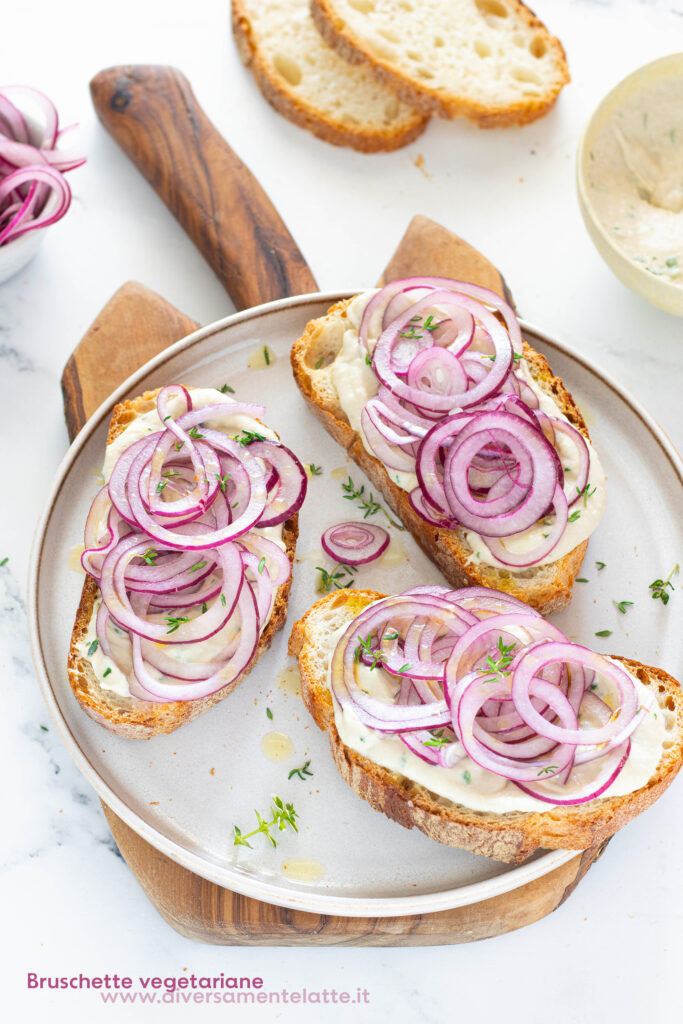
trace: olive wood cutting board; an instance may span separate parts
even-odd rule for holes
[[[148,180],[206,258],[239,309],[268,300],[317,290],[316,282],[296,244],[259,184],[202,112],[185,77],[174,68],[129,65],[100,72],[90,84],[99,119]],[[547,875],[513,891],[470,906],[431,914],[386,918],[347,918],[292,910],[264,903],[217,886],[180,866],[146,842],[103,804],[105,815],[121,853],[154,907],[173,928],[188,938],[218,945],[425,945],[459,943],[501,934],[534,922],[556,909],[571,893],[606,844],[586,850]],[[155,355],[199,326],[151,290],[131,281],[120,288],[102,310],[69,359],[62,378],[66,422],[72,439],[99,405],[127,377]],[[413,274],[445,276],[473,281],[510,297],[500,273],[484,256],[442,226],[420,216],[414,218],[380,279],[380,283]]]

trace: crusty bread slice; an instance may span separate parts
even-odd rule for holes
[[[544,115],[554,104],[561,89],[570,79],[563,46],[521,0],[310,0],[313,19],[324,39],[347,61],[368,65],[378,80],[392,87],[401,98],[423,112],[449,118],[463,116],[487,128],[524,124]]]
[[[678,682],[665,672],[625,658],[617,659],[642,682],[652,687],[661,710],[672,717],[670,742],[648,784],[625,796],[599,798],[579,806],[556,807],[546,811],[493,814],[477,812],[433,794],[423,786],[381,766],[343,744],[335,725],[332,695],[328,687],[329,654],[324,654],[325,639],[355,618],[366,605],[385,596],[377,592],[342,590],[318,600],[292,629],[288,651],[298,659],[303,700],[318,726],[327,733],[333,757],[343,780],[375,809],[407,828],[416,827],[435,841],[508,863],[520,863],[538,849],[585,849],[605,840],[652,804],[672,782],[683,762],[683,693]]]
[[[379,82],[369,69],[349,64],[324,42],[312,21],[307,0],[277,0],[268,4],[258,0],[232,0],[232,26],[239,53],[245,65],[250,67],[264,96],[279,113],[327,142],[367,152],[396,149],[411,142],[424,131],[430,117],[399,100],[394,91]]]
[[[120,696],[101,687],[88,659],[78,651],[78,644],[86,634],[99,589],[95,580],[88,575],[85,580],[73,630],[68,658],[68,678],[74,693],[82,708],[91,718],[110,731],[127,738],[136,739],[148,739],[155,735],[169,733],[197,717],[222,700],[238,686],[269,647],[275,634],[284,626],[292,577],[278,588],[271,617],[260,638],[254,657],[245,670],[227,686],[215,693],[193,701],[161,703],[143,701],[131,696]],[[113,410],[107,441],[109,445],[138,416],[154,408],[157,391],[150,391],[133,400],[120,403]],[[298,516],[295,515],[283,525],[283,538],[289,560],[293,564],[298,532]]]
[[[447,530],[431,526],[420,517],[410,504],[409,495],[390,479],[383,464],[366,450],[359,435],[353,430],[341,405],[326,368],[341,349],[344,332],[348,326],[347,309],[351,300],[345,300],[332,307],[326,316],[310,322],[304,334],[291,349],[291,359],[295,380],[312,410],[328,431],[382,493],[388,503],[427,554],[437,565],[453,588],[473,584],[506,591],[546,614],[560,610],[569,603],[574,582],[586,552],[588,542],[584,541],[563,557],[546,565],[520,570],[505,569],[469,561],[473,552],[465,540],[465,529]],[[553,397],[572,424],[588,438],[588,430],[581,414],[562,381],[553,375],[546,359],[524,342],[526,364],[536,383]]]

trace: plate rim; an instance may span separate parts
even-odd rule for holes
[[[314,292],[272,301],[222,318],[198,329],[160,352],[131,375],[96,409],[74,439],[57,469],[34,533],[28,570],[27,611],[30,648],[40,689],[54,724],[72,759],[100,798],[138,835],[179,865],[220,886],[259,900],[288,908],[347,917],[390,917],[442,911],[478,903],[521,887],[555,870],[583,852],[575,850],[551,850],[534,861],[514,867],[495,877],[467,885],[424,894],[386,897],[351,897],[289,889],[213,863],[166,836],[149,824],[112,789],[86,757],[61,711],[46,668],[38,615],[38,594],[42,550],[54,505],[82,448],[114,406],[145,377],[178,354],[237,324],[301,305],[339,301],[358,293],[357,288],[340,291]],[[546,344],[576,362],[606,385],[631,408],[662,449],[683,487],[683,461],[667,435],[643,405],[611,375],[570,345],[520,317],[522,331],[536,336]]]

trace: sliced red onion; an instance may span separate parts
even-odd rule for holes
[[[99,582],[102,598],[96,628],[103,650],[111,656],[107,630],[114,624],[127,632],[132,646],[133,674],[129,681],[131,694],[144,701],[196,700],[229,684],[253,657],[260,632],[270,616],[277,590],[292,575],[289,558],[279,545],[257,531],[293,515],[303,499],[304,470],[290,451],[276,441],[251,442],[249,431],[232,438],[206,424],[237,415],[263,415],[264,407],[228,401],[193,409],[192,393],[181,385],[164,387],[157,395],[157,412],[164,428],[130,445],[118,459],[108,484],[96,496],[86,522],[84,566]],[[209,662],[193,658],[193,646],[224,632],[226,637],[219,654]],[[182,399],[174,417],[169,411],[171,400]]]
[[[332,655],[331,684],[335,699],[343,708],[349,705],[360,722],[377,732],[396,734],[410,751],[430,765],[461,770],[461,762],[467,755],[479,766],[510,781],[540,801],[561,806],[585,803],[606,792],[626,763],[632,735],[648,708],[640,708],[634,682],[618,665],[582,647],[568,642],[561,631],[509,595],[480,588],[451,591],[427,586],[371,604],[347,626]],[[394,699],[367,694],[356,678],[357,666],[362,663],[367,671],[380,670],[394,686]],[[590,689],[598,678],[619,695],[615,712]],[[578,768],[595,761],[595,769],[584,783],[577,783]]]
[[[0,92],[0,245],[8,243],[29,231],[48,226],[64,216],[71,202],[71,191],[63,173],[83,164],[86,159],[54,150],[59,134],[57,114],[53,104],[41,93],[27,87],[4,87]],[[32,145],[27,123],[20,109],[12,101],[13,96],[21,102],[27,99],[41,107],[45,122],[42,138],[37,145]],[[51,194],[55,194],[55,202],[48,205],[47,200]]]
[[[344,522],[328,528],[321,537],[322,548],[335,562],[352,565],[366,564],[380,557],[389,545],[390,538],[388,532],[382,528],[365,522]]]

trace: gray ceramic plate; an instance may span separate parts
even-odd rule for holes
[[[172,735],[141,742],[120,739],[103,730],[83,714],[72,695],[65,670],[70,633],[84,577],[70,567],[97,484],[111,409],[116,401],[173,381],[201,387],[229,383],[243,400],[267,402],[269,422],[304,461],[323,466],[323,473],[313,478],[300,517],[300,536],[288,622],[292,622],[317,599],[315,566],[325,564],[319,545],[321,530],[353,512],[339,485],[349,471],[357,482],[363,478],[309,413],[290,376],[288,352],[306,323],[344,295],[333,294],[280,301],[219,321],[180,341],[135,374],[94,414],[65,457],[38,527],[32,559],[29,606],[34,657],[44,696],[66,746],[95,790],[130,827],[178,863],[216,883],[264,901],[316,912],[357,916],[385,916],[436,911],[481,901],[522,885],[567,861],[574,854],[564,851],[543,853],[516,869],[433,843],[419,832],[409,832],[373,811],[344,784],[333,766],[325,736],[316,729],[292,686],[285,629],[243,685],[218,707]],[[674,634],[666,608],[649,598],[648,584],[681,558],[683,529],[673,510],[681,507],[682,466],[668,441],[646,412],[612,380],[554,340],[525,323],[525,333],[569,385],[584,413],[608,473],[610,493],[607,515],[591,541],[583,573],[589,582],[576,585],[573,604],[555,620],[569,635],[603,651],[625,654],[678,673],[683,637]],[[392,531],[392,546],[379,564],[358,571],[357,585],[395,592],[419,583],[440,581],[439,573],[407,535]],[[293,801],[299,814],[300,834],[281,833],[275,850],[260,836],[251,851],[232,844],[233,824],[247,831],[255,825],[254,808],[265,814],[274,793]],[[290,737],[294,753],[285,761],[273,762],[264,757],[261,740],[273,730]],[[303,780],[288,773],[308,760],[314,775]],[[630,614],[619,615],[612,599],[634,601]],[[613,629],[608,641],[595,637],[596,630]],[[272,365],[258,358],[267,343]],[[596,559],[607,564],[598,574]]]

